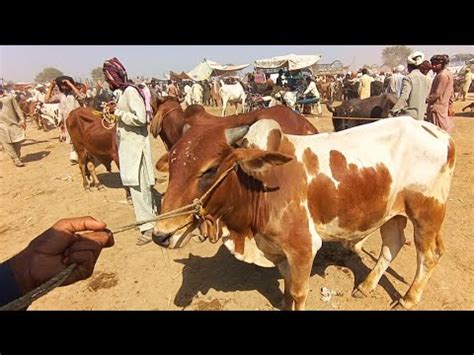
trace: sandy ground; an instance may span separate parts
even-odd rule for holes
[[[276,269],[266,269],[240,262],[233,257],[222,244],[198,243],[191,241],[184,249],[166,251],[152,243],[142,247],[136,247],[137,230],[116,235],[116,246],[103,252],[91,278],[67,287],[57,288],[30,306],[32,310],[170,310],[184,309],[205,310],[266,310],[277,309],[282,299],[283,281]],[[133,208],[125,203],[125,196],[116,167],[110,175],[103,166],[98,167],[99,177],[108,188],[104,191],[83,191],[79,168],[68,163],[68,146],[58,141],[56,131],[42,132],[30,124],[27,131],[28,139],[21,150],[28,167],[20,169],[15,167],[5,153],[0,153],[0,261],[4,261],[22,249],[36,236],[62,217],[91,215],[106,222],[111,229],[134,221]],[[474,309],[474,224],[472,220],[474,199],[474,113],[465,113],[455,119],[456,127],[452,134],[457,144],[457,163],[444,226],[446,251],[428,285],[418,309]],[[390,303],[405,293],[414,276],[416,268],[416,252],[414,246],[404,246],[399,255],[385,274],[374,293],[365,299],[351,298],[351,292],[355,285],[362,281],[374,264],[380,248],[380,235],[377,231],[365,245],[365,254],[359,258],[336,244],[325,244],[317,256],[313,267],[307,309],[350,309],[385,310],[390,308]],[[322,118],[307,116],[321,131],[332,131],[332,126],[326,109]],[[161,140],[152,140],[154,161],[165,151]],[[322,301],[320,291],[323,286],[336,292],[329,302]],[[160,193],[166,190],[166,175],[157,173],[158,182],[155,187]],[[468,103],[455,103],[455,112],[459,111]],[[412,227],[409,222],[407,237],[412,240]],[[207,108],[214,114],[218,110]]]

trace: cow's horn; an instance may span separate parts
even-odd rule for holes
[[[245,136],[249,129],[249,125],[239,126],[241,127],[230,128],[225,130],[225,135],[228,145],[232,145],[239,140]]]

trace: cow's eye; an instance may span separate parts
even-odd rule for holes
[[[215,175],[215,174],[217,171],[217,167],[212,167],[208,169],[203,173],[202,173],[201,177],[209,177]]]

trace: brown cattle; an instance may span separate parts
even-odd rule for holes
[[[219,220],[228,228],[229,237],[223,240],[227,248],[240,260],[266,267],[277,266],[285,279],[284,297],[287,308],[304,309],[309,290],[309,279],[314,258],[324,241],[359,241],[380,229],[383,244],[376,265],[366,278],[354,291],[354,297],[367,296],[377,285],[380,279],[404,244],[407,219],[412,221],[417,252],[415,277],[406,294],[399,300],[398,307],[411,308],[419,303],[424,289],[444,250],[442,229],[450,187],[455,165],[455,144],[446,132],[427,122],[414,120],[409,117],[397,117],[341,132],[304,136],[283,134],[278,124],[272,120],[260,120],[251,126],[234,126],[223,131],[209,130],[195,137],[191,128],[171,150],[169,187],[163,201],[162,212],[169,212],[187,205],[195,198],[203,199],[199,211],[158,222],[154,231],[154,241],[164,247],[176,248],[185,244],[194,228]],[[239,140],[243,148],[231,147]]]
[[[112,129],[106,129],[102,123],[102,116],[96,111],[88,107],[81,107],[71,111],[66,121],[67,128],[71,138],[71,140],[78,155],[78,163],[83,180],[83,186],[86,190],[90,190],[90,184],[88,177],[92,174],[92,185],[97,187],[100,191],[103,187],[96,174],[95,167],[96,163],[102,163],[110,173],[112,160],[116,165],[118,169],[120,169],[116,139],[116,126]],[[127,197],[129,193],[127,188]]]
[[[265,118],[271,118],[277,120],[282,126],[283,132],[291,134],[314,134],[318,133],[317,129],[303,116],[296,113],[287,107],[281,106],[257,110],[247,113],[238,115],[228,116],[224,118],[207,113],[202,105],[190,105],[184,112],[178,100],[174,98],[166,98],[163,100],[159,101],[158,107],[150,126],[150,131],[155,138],[159,135],[163,141],[168,152],[176,142],[180,139],[183,134],[183,130],[186,125],[189,127],[199,124],[199,127],[193,131],[198,137],[200,132],[207,131],[206,126],[211,126],[209,130],[215,129],[218,135],[223,129],[233,127],[238,121],[241,124],[251,124],[260,119]],[[169,167],[167,163],[169,156],[165,153],[156,164],[157,171],[167,171]]]

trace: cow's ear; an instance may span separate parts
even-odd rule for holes
[[[275,152],[264,151],[259,149],[237,149],[236,152],[238,165],[245,173],[251,176],[259,175],[265,173],[272,168],[286,163],[294,159],[290,156]]]

